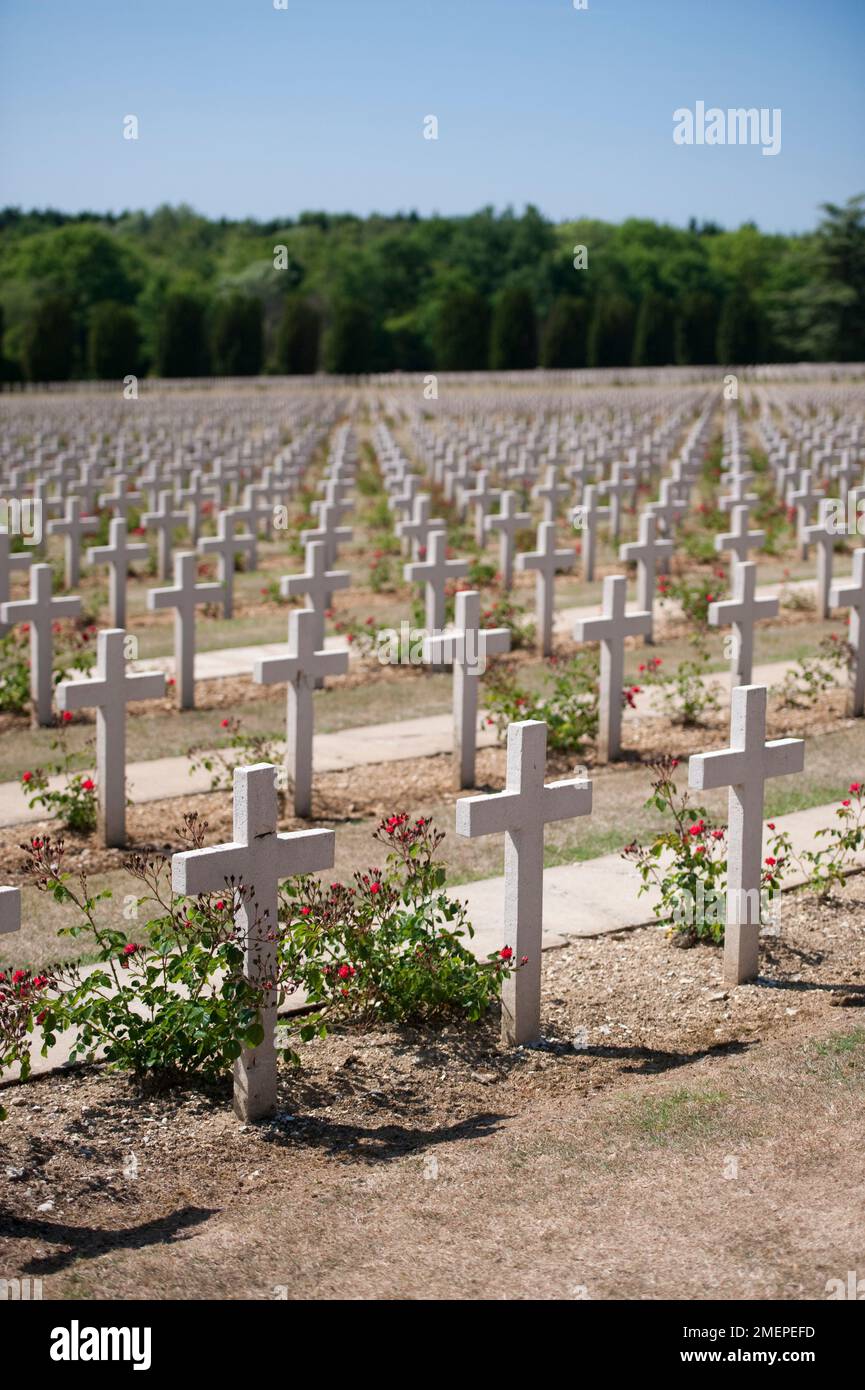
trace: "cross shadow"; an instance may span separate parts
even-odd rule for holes
[[[282,1148],[309,1149],[325,1149],[330,1155],[349,1154],[354,1158],[373,1163],[388,1162],[415,1153],[419,1154],[439,1144],[487,1137],[497,1132],[502,1122],[511,1117],[501,1113],[480,1113],[455,1123],[431,1128],[390,1123],[378,1127],[339,1122],[313,1117],[297,1120],[282,1121],[278,1118],[270,1124],[262,1127],[261,1136],[264,1141]]]
[[[25,1274],[44,1275],[57,1273],[79,1260],[97,1257],[107,1252],[122,1249],[141,1249],[156,1245],[169,1244],[187,1230],[205,1223],[217,1210],[186,1207],[168,1215],[137,1226],[120,1228],[116,1230],[83,1226],[78,1227],[62,1223],[13,1216],[0,1219],[0,1233],[11,1239],[30,1239],[67,1247],[46,1256],[32,1258],[22,1267]]]
[[[577,1049],[571,1044],[561,1049],[562,1052],[572,1051],[579,1056],[635,1063],[621,1068],[624,1074],[656,1074],[698,1063],[707,1058],[741,1055],[749,1051],[755,1042],[734,1040],[729,1042],[717,1044],[688,1053],[670,1052],[640,1046],[622,1047],[612,1046],[608,1047],[598,1046]]]
[[[843,983],[823,981],[807,981],[758,977],[753,983],[758,986],[769,989],[787,990],[795,992],[802,992],[822,990],[836,993],[854,995],[865,1004],[865,985],[858,983]]]

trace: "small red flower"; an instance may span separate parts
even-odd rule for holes
[[[300,915],[305,916],[309,915],[311,909],[307,906],[305,906],[300,909]]]
[[[369,890],[371,894],[377,894],[381,889],[381,883],[377,881],[369,884]]]
[[[500,958],[505,961],[509,961],[513,955],[513,950],[508,946],[504,946],[500,952]]]
[[[82,781],[81,786],[84,791],[93,791],[95,787],[95,784],[91,778],[87,778]]]
[[[849,791],[854,794],[859,792],[861,788],[861,784],[858,782],[852,782],[849,787]]]
[[[348,965],[344,964],[339,967],[338,974],[340,979],[345,979],[350,977],[351,971]]]
[[[64,711],[62,714],[62,720],[65,724],[71,722],[73,717],[72,712],[68,711]]]
[[[221,721],[221,728],[225,728],[229,727],[230,723],[229,718],[223,718]]]
[[[29,783],[32,779],[33,775],[31,771],[25,771],[22,775],[22,781],[25,783]]]
[[[767,856],[764,861],[767,866],[772,867],[776,865],[777,861],[775,857]]]
[[[768,823],[768,828],[773,831],[775,830],[775,823],[771,822]]]
[[[225,902],[222,898],[216,902],[215,907],[216,911],[223,911],[225,908]]]

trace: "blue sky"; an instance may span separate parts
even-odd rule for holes
[[[274,217],[308,209],[458,213],[532,202],[553,218],[647,216],[682,224],[692,215],[734,226],[750,218],[767,230],[800,230],[815,224],[818,204],[865,191],[865,0],[588,0],[588,11],[576,11],[572,0],[288,0],[285,11],[261,0],[0,0],[0,204],[114,211],[185,201],[207,215]],[[678,147],[672,142],[673,110],[700,101],[716,107],[780,107],[783,145],[777,158],[764,157],[758,147]],[[122,139],[122,119],[132,113],[140,120],[139,140]],[[438,118],[439,140],[423,140],[423,118]]]

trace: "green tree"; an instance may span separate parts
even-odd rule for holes
[[[629,365],[632,359],[634,328],[634,310],[631,301],[621,294],[600,295],[596,302],[590,326],[588,344],[588,358],[590,367],[612,367]]]
[[[278,371],[285,374],[313,375],[318,369],[321,331],[321,315],[314,303],[308,297],[292,295],[286,298],[277,332],[276,347],[276,366]]]
[[[464,371],[485,370],[489,362],[489,310],[487,302],[479,292],[467,287],[452,287],[436,306],[432,335],[435,365],[438,369],[446,371]]]
[[[100,380],[123,377],[128,374],[135,374],[139,371],[141,337],[136,314],[131,307],[113,301],[105,301],[95,305],[90,313],[88,331],[88,367],[90,375]]]
[[[515,286],[503,290],[494,302],[490,340],[490,365],[493,370],[510,370],[529,369],[537,366],[537,328],[534,304],[529,290]]]
[[[709,292],[697,290],[682,295],[675,320],[675,362],[679,365],[704,365],[716,363],[716,356],[719,309],[715,295]]]
[[[68,299],[62,296],[49,295],[38,302],[25,327],[22,349],[22,361],[26,379],[35,382],[66,381],[72,374],[76,345],[76,329],[72,309]]]
[[[203,305],[198,297],[186,291],[173,290],[164,297],[158,321],[157,340],[157,371],[161,377],[194,377],[206,374],[208,366],[205,333],[205,317]]]
[[[717,334],[717,361],[723,365],[740,365],[762,361],[763,343],[763,334],[760,314],[752,296],[744,286],[736,286],[727,295],[722,305]]]
[[[543,328],[539,363],[546,368],[585,368],[587,361],[587,341],[588,315],[586,301],[573,295],[560,295],[555,299]]]
[[[673,306],[665,296],[653,291],[648,291],[641,300],[635,324],[632,361],[634,366],[657,366],[671,364],[674,359],[674,327]]]
[[[258,298],[235,292],[216,300],[211,309],[210,340],[210,352],[213,373],[223,376],[242,376],[257,375],[261,372],[263,337],[262,306]]]
[[[371,312],[361,303],[339,298],[333,306],[324,344],[325,367],[328,372],[340,375],[353,375],[370,372],[374,347],[374,325]]]

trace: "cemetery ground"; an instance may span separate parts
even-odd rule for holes
[[[711,946],[675,951],[658,927],[576,942],[544,953],[545,1049],[502,1049],[495,1019],[475,1029],[340,1031],[307,1047],[302,1071],[282,1077],[278,1112],[271,1120],[240,1128],[229,1110],[230,1087],[140,1098],[122,1077],[96,1070],[43,1077],[9,1095],[10,1119],[0,1132],[0,1160],[9,1180],[0,1234],[3,1269],[44,1278],[46,1298],[273,1298],[287,1284],[289,1298],[821,1298],[827,1281],[862,1262],[862,1234],[855,1221],[865,1169],[865,968],[865,879],[855,875],[828,906],[801,892],[787,896],[781,937],[767,943],[759,983],[727,991],[720,982],[719,955]]]
[[[231,1113],[232,1081],[142,1090],[104,1066],[76,1065],[1,1088],[9,1119],[0,1126],[0,1272],[46,1279],[46,1298],[77,1298],[301,1298],[823,1298],[826,1282],[865,1261],[856,1212],[863,1175],[865,1048],[865,875],[856,869],[819,897],[808,884],[782,894],[776,926],[762,933],[758,979],[735,987],[724,983],[719,945],[678,941],[647,903],[639,926],[612,932],[573,897],[575,937],[557,938],[541,959],[541,1043],[519,1047],[501,1042],[498,1004],[478,1022],[454,1021],[441,1029],[336,1021],[330,1035],[297,1042],[303,1015],[282,1019],[283,1040],[298,1048],[301,1066],[280,1065],[275,1113],[245,1125]],[[0,711],[0,884],[22,890],[21,929],[0,937],[0,968],[93,962],[92,940],[58,935],[70,912],[32,884],[25,846],[63,839],[65,870],[86,873],[91,891],[111,894],[103,918],[144,952],[154,943],[131,905],[130,854],[176,855],[187,846],[181,822],[192,811],[204,821],[207,847],[235,839],[229,773],[209,791],[199,763],[215,753],[231,766],[283,762],[287,687],[253,682],[251,654],[265,643],[284,646],[290,617],[304,601],[282,596],[279,579],[312,564],[300,544],[318,484],[337,478],[332,441],[353,428],[360,444],[347,539],[330,567],[351,575],[327,609],[327,647],[349,646],[349,669],[312,694],[316,741],[311,816],[294,815],[290,791],[278,801],[278,831],[336,831],[332,878],[345,882],[383,857],[372,832],[400,812],[447,832],[439,852],[449,890],[502,875],[501,835],[457,836],[453,753],[394,757],[395,729],[451,721],[453,674],[377,660],[370,641],[381,629],[424,626],[419,586],[404,582],[393,461],[401,451],[419,467],[417,439],[392,401],[384,417],[360,394],[311,451],[284,530],[258,539],[258,563],[233,569],[234,615],[226,619],[216,599],[197,609],[195,650],[233,673],[195,681],[195,709],[178,709],[178,687],[127,707],[127,783],[158,767],[144,799],[134,794],[126,809],[127,845],[116,849],[27,808],[25,773],[53,763],[61,739],[68,775],[93,771],[95,720],[89,709],[39,729],[26,709]],[[656,760],[674,758],[677,789],[688,787],[688,759],[730,744],[729,629],[706,626],[708,605],[730,597],[733,559],[714,545],[732,521],[716,507],[723,465],[734,490],[756,487],[749,524],[765,528],[757,583],[780,599],[778,614],[755,625],[754,683],[770,685],[766,739],[807,739],[805,772],[766,782],[763,821],[818,807],[830,825],[852,779],[865,773],[862,719],[851,717],[846,661],[847,609],[821,616],[814,592],[815,553],[802,559],[800,517],[777,496],[777,473],[794,465],[768,458],[752,400],[741,415],[747,458],[728,409],[706,405],[686,436],[686,412],[667,441],[689,497],[670,568],[654,600],[654,642],[625,641],[622,749],[607,762],[594,732],[547,750],[545,779],[592,778],[592,816],[547,823],[542,839],[546,868],[619,856],[631,841],[650,842],[669,822],[647,799]],[[554,499],[555,546],[574,555],[574,568],[556,576],[554,660],[537,654],[534,574],[517,571],[510,593],[500,584],[496,544],[477,545],[470,512],[428,475],[433,512],[447,523],[448,553],[469,562],[459,587],[480,590],[483,627],[509,627],[512,652],[491,659],[481,685],[475,794],[506,787],[505,735],[560,676],[569,679],[588,649],[573,638],[574,622],[599,612],[604,578],[624,573],[618,543],[634,541],[658,479],[653,455],[636,482],[616,540],[600,527],[594,577],[581,576],[583,537]],[[127,629],[134,639],[133,664],[172,672],[172,614],[148,609],[147,592],[164,585],[154,545],[129,575]],[[88,652],[110,620],[104,571],[86,566],[71,591],[82,596],[82,616],[56,629],[57,648]],[[532,509],[532,524],[516,534],[517,555],[539,548],[539,507],[523,479],[520,507]],[[691,795],[719,825],[727,822],[727,787]],[[671,681],[689,662],[690,719],[670,703]],[[857,538],[837,537],[835,577],[848,584]],[[62,548],[56,535],[46,545],[56,593],[64,592]],[[28,593],[27,573],[6,574],[12,601]],[[197,582],[218,578],[212,558],[197,556]],[[2,639],[12,660],[23,666],[21,634]],[[106,544],[108,516],[102,511],[89,543]],[[202,534],[214,538],[214,510],[203,513]],[[190,549],[182,525],[172,543]]]

